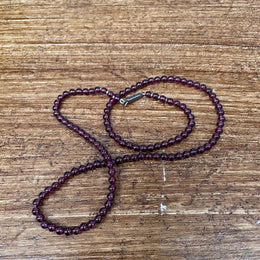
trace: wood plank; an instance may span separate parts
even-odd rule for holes
[[[259,175],[260,163],[259,142],[260,114],[259,69],[259,1],[153,1],[149,0],[33,1],[11,1],[3,0],[0,4],[0,94],[0,223],[1,229],[0,259],[244,259],[259,259],[260,195]],[[33,199],[45,188],[73,167],[102,158],[93,147],[58,123],[52,114],[53,100],[65,90],[80,88],[106,87],[116,93],[148,77],[172,74],[204,83],[214,90],[223,105],[227,119],[222,137],[214,148],[202,155],[174,162],[156,161],[144,161],[124,164],[117,167],[117,190],[114,206],[103,222],[93,230],[71,237],[59,236],[42,229],[31,213]],[[144,98],[126,108],[116,105],[111,114],[112,125],[116,132],[126,139],[138,143],[153,143],[176,136],[186,127],[187,120],[181,111]],[[75,225],[94,217],[106,198],[108,184],[106,168],[76,176],[46,201],[43,208],[49,219],[58,224]],[[204,144],[213,133],[217,119],[214,108],[206,95],[197,90],[180,85],[166,83],[144,88],[179,100],[186,104],[195,116],[196,126],[193,132],[181,143],[168,148],[165,152],[174,153]],[[62,106],[62,113],[97,138],[114,157],[132,152],[118,146],[105,132],[102,118],[105,105],[108,100],[103,96],[87,97],[70,97]]]

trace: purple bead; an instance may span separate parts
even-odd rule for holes
[[[205,150],[210,150],[212,146],[210,143],[206,143],[204,146]]]
[[[149,152],[150,150],[150,152],[154,150],[155,148],[155,146],[153,145],[148,145],[147,148]]]
[[[214,133],[212,137],[213,138],[217,140],[219,140],[220,136],[220,134],[216,133]]]
[[[81,165],[79,168],[80,173],[81,172],[85,172],[86,170],[86,166],[85,165]]]
[[[139,145],[134,144],[133,147],[134,152],[135,151],[139,151],[140,149]]]
[[[192,118],[190,121],[189,119],[189,125],[190,127],[194,127],[195,126],[195,122]]]
[[[95,89],[94,88],[90,88],[89,91],[90,96],[91,95],[95,95]]]
[[[88,230],[88,223],[81,223],[80,227],[80,231],[84,231]]]
[[[197,154],[197,149],[193,148],[190,150],[190,155],[193,156]]]
[[[160,157],[161,157],[162,160],[167,160],[168,159],[168,155],[165,153],[161,153]]]
[[[130,88],[126,88],[125,90],[126,94],[128,94],[132,92],[132,89]]]
[[[112,206],[112,201],[111,200],[107,200],[105,204],[105,207],[107,210],[111,208]]]
[[[114,194],[113,193],[110,193],[107,195],[107,199],[110,201],[114,199]]]
[[[185,151],[183,154],[183,157],[186,158],[190,157],[190,152],[189,151]]]
[[[150,84],[153,84],[155,82],[154,78],[150,77],[148,80],[149,85]]]
[[[220,120],[224,122],[225,121],[225,117],[223,115],[219,115],[219,120]]]
[[[32,210],[32,214],[35,215],[41,214],[40,213],[40,212],[38,208],[33,208]]]
[[[184,138],[186,138],[188,135],[189,134],[185,131],[181,133],[181,136]]]
[[[193,88],[199,89],[200,87],[200,83],[199,82],[195,82],[193,86],[195,87]]]
[[[168,82],[168,77],[166,76],[162,76],[161,78],[161,82],[165,82],[164,83]]]
[[[89,95],[89,90],[86,88],[83,89],[83,94],[85,95]]]
[[[130,157],[130,159],[132,162],[137,161],[138,161],[138,156],[136,154],[132,154]]]
[[[99,213],[101,216],[105,216],[107,214],[107,210],[104,206],[104,208],[101,208],[99,212]]]
[[[144,87],[148,85],[148,80],[143,80],[141,84],[142,87]],[[137,82],[137,84],[138,84],[138,83]],[[138,87],[139,89],[139,86]]]
[[[192,112],[191,111],[189,108],[185,108],[184,111],[185,114],[188,115]]]
[[[181,81],[182,84],[185,85],[187,84],[187,79],[186,78],[182,78]]]
[[[159,94],[155,93],[154,94],[153,92],[152,97],[154,100],[158,100],[159,96]]]
[[[35,199],[33,202],[34,207],[35,206],[38,206],[40,203],[40,199]]]
[[[175,159],[175,155],[171,153],[171,154],[168,155],[168,158],[170,161],[174,161]]]
[[[124,91],[120,91],[119,94],[120,98],[124,97],[126,94],[127,93],[123,90]]]
[[[179,77],[175,77],[174,80],[176,83],[180,83],[181,82],[181,78]]]
[[[46,197],[46,193],[44,192],[42,192],[38,195],[40,199],[44,199]]]
[[[155,143],[154,148],[155,149],[157,150],[161,148],[161,143]]]
[[[69,96],[70,93],[68,91],[64,91],[63,94],[64,97]]]
[[[116,186],[113,184],[112,183],[109,187],[109,191],[112,193],[114,193],[116,189]]]
[[[123,161],[122,157],[117,157],[115,161],[117,165],[118,164],[121,164]]]
[[[107,89],[103,87],[102,89],[101,87],[101,92],[102,94],[106,94],[107,90]]]
[[[133,92],[137,90],[138,89],[136,85],[132,85],[131,88]],[[139,82],[136,84],[140,83],[139,84],[140,87],[139,88],[141,87],[141,83]]]
[[[41,223],[41,227],[45,229],[48,228],[48,224],[47,221],[42,221]]]
[[[153,158],[152,154],[148,153],[146,154],[145,155],[145,159],[150,160],[154,159]]]
[[[142,145],[141,144],[140,149],[142,152],[146,152],[148,148],[147,147],[146,145]]]
[[[154,79],[155,84],[156,83],[160,83],[161,79],[160,77],[156,76]]]
[[[101,167],[101,162],[100,161],[96,161],[93,163],[94,167],[94,168],[98,168]]]
[[[175,154],[175,158],[178,160],[182,159],[183,157],[183,153],[182,153],[179,152]]]
[[[216,142],[217,142],[215,138],[213,138],[209,140],[209,142],[212,146],[216,144]]]
[[[173,76],[169,76],[168,78],[168,82],[172,83],[173,81],[174,83],[174,77]]]
[[[149,91],[148,90],[145,94],[146,97],[152,97],[152,93]]]
[[[153,159],[155,160],[159,160],[161,158],[159,154],[158,153],[154,153],[156,154],[153,154]]]
[[[161,95],[159,99],[161,102],[165,102],[166,101],[166,97],[162,95],[162,97]]]
[[[176,141],[175,138],[170,138],[168,141],[168,145],[172,145],[175,144]]]
[[[190,126],[186,127],[185,132],[187,133],[191,133],[192,131],[192,127],[189,125]]]
[[[134,146],[133,145],[131,142],[127,142],[126,145],[127,148],[130,149]]]
[[[53,224],[49,224],[48,227],[49,231],[54,232],[56,228],[57,227]]]
[[[167,102],[169,105],[173,105],[174,103],[173,99],[169,98],[168,100],[167,98]]]
[[[115,95],[114,94],[112,91],[108,91],[107,95],[109,95],[107,96],[111,98]]]
[[[200,154],[204,152],[205,152],[205,148],[201,146],[197,149],[198,154],[199,153]]]
[[[88,163],[86,166],[87,169],[89,170],[93,169],[93,164],[92,163]]]
[[[75,95],[76,94],[76,90],[72,89],[69,91],[70,95]]]
[[[91,229],[95,228],[96,224],[97,223],[93,220],[92,220],[88,222],[88,228]]]
[[[78,235],[80,232],[80,228],[79,227],[75,227],[72,229],[72,233],[75,235]]]
[[[78,94],[82,95],[83,94],[83,90],[79,88],[76,90],[76,94]]]
[[[161,147],[166,148],[167,148],[169,144],[168,143],[167,141],[164,141],[161,143]]]
[[[65,228],[64,233],[67,237],[68,236],[72,234],[72,229],[70,228]]]
[[[58,180],[59,185],[60,184],[63,184],[65,182],[65,178],[64,177],[60,177]]]
[[[192,80],[188,80],[187,82],[187,86],[194,86],[194,84]]]
[[[218,127],[223,127],[224,125],[224,121],[220,120],[219,120],[217,124]]]
[[[37,216],[36,214],[36,220],[39,222],[41,222],[45,220],[45,218],[42,214],[38,214]]]
[[[202,91],[206,91],[207,88],[205,84],[201,84],[200,87],[200,88]]]
[[[108,172],[110,176],[114,176],[116,172],[115,169],[111,168],[113,169],[109,169],[109,172]]]
[[[221,134],[223,132],[222,127],[217,127],[216,132],[217,134]]]
[[[116,180],[114,176],[113,176],[109,178],[109,183],[111,184],[115,184]]]
[[[188,117],[189,120],[194,120],[194,116],[191,114],[189,114]]]
[[[175,140],[177,141],[175,142],[181,142],[183,140],[182,136],[176,136]]]
[[[145,159],[145,155],[143,153],[139,153],[138,156],[139,160],[144,160]]]
[[[95,92],[97,93],[101,93],[101,88],[99,87],[95,87]]]
[[[129,162],[131,159],[129,155],[124,155],[123,158],[123,162]]]
[[[55,230],[58,235],[60,235],[64,233],[64,229],[61,227],[57,227]]]
[[[180,102],[178,100],[174,100],[173,106],[174,104],[175,107],[179,107],[180,106]]]
[[[96,223],[100,223],[102,220],[102,216],[101,215],[97,215],[94,220]]]

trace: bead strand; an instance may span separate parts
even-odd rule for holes
[[[59,235],[63,234],[67,235],[76,235],[84,231],[94,228],[97,224],[101,222],[104,217],[112,206],[115,197],[116,185],[115,171],[114,166],[129,162],[133,162],[143,160],[164,160],[173,161],[182,159],[201,154],[210,149],[217,143],[223,130],[225,118],[223,108],[215,94],[211,89],[206,87],[206,85],[183,78],[170,76],[163,76],[161,77],[149,78],[137,83],[129,88],[123,90],[116,94],[104,88],[99,87],[87,89],[72,89],[69,91],[64,91],[63,94],[58,96],[54,103],[53,110],[54,117],[69,129],[78,134],[97,149],[104,159],[103,161],[97,161],[83,165],[78,168],[74,168],[70,171],[66,173],[50,186],[46,187],[33,202],[33,206],[32,213],[36,216],[36,220],[41,223],[41,227],[50,231],[55,232]],[[160,83],[179,83],[202,91],[207,94],[215,107],[217,112],[218,118],[216,129],[210,140],[203,145],[196,148],[193,148],[187,151],[167,154],[168,153],[150,153],[153,151],[168,147],[182,141],[185,138],[191,133],[195,124],[194,117],[188,107],[184,104],[170,98],[148,91],[144,94],[147,98],[151,98],[162,103],[181,109],[188,118],[188,124],[184,131],[179,135],[173,138],[152,144],[146,145],[142,144],[140,145],[124,140],[114,132],[110,122],[110,115],[114,105],[118,103],[120,99],[131,93],[139,90],[146,86]],[[82,223],[78,226],[72,227],[57,226],[46,219],[41,211],[40,207],[45,199],[57,190],[71,178],[76,175],[96,169],[102,167],[107,167],[109,176],[108,181],[109,185],[107,199],[103,206],[99,211],[94,219]],[[119,156],[113,159],[103,145],[88,133],[62,116],[59,111],[62,103],[67,97],[78,95],[96,95],[99,94],[109,96],[109,101],[106,105],[103,116],[105,128],[111,138],[113,138],[120,146],[140,152],[137,154]]]

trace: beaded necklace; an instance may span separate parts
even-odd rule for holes
[[[53,109],[55,118],[71,130],[75,132],[96,148],[102,156],[104,160],[86,164],[67,172],[50,186],[46,187],[33,202],[33,208],[32,213],[36,216],[36,220],[41,223],[41,227],[50,231],[55,232],[59,235],[63,234],[68,235],[76,235],[82,232],[93,228],[100,223],[113,204],[116,189],[115,166],[124,163],[145,160],[162,160],[173,161],[183,159],[203,153],[213,147],[217,142],[221,135],[225,120],[224,113],[222,106],[212,89],[206,87],[206,85],[183,78],[170,76],[164,76],[147,79],[137,83],[129,88],[121,91],[117,94],[104,88],[97,87],[95,88],[64,91],[63,94],[58,96],[54,103]],[[182,133],[173,138],[152,144],[147,145],[141,144],[141,145],[124,140],[114,132],[110,122],[110,114],[115,104],[120,103],[125,106],[143,97],[144,96],[171,106],[181,109],[188,118],[188,125]],[[109,176],[108,180],[109,184],[107,199],[104,205],[99,211],[94,219],[82,223],[78,226],[72,227],[57,226],[49,221],[42,213],[40,207],[45,198],[58,189],[68,180],[74,176],[100,167],[107,167]],[[147,86],[157,83],[180,83],[188,87],[192,87],[202,91],[209,97],[216,109],[218,120],[216,130],[208,142],[201,146],[186,151],[174,153],[151,153],[156,150],[168,147],[180,142],[190,134],[195,124],[194,117],[188,107],[183,103],[149,91],[145,92],[140,92],[124,99],[128,94],[135,92]],[[117,157],[113,159],[105,147],[98,141],[88,133],[71,122],[62,115],[59,110],[63,101],[67,98],[76,95],[107,95],[109,100],[104,111],[103,119],[105,128],[111,138],[112,138],[121,146],[138,152],[138,154],[131,154]]]

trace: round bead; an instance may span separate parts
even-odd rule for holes
[[[48,227],[49,231],[54,232],[56,230],[56,226],[53,224],[49,224]]]
[[[64,233],[67,237],[68,236],[72,234],[72,229],[70,228],[65,228]]]
[[[103,207],[105,208],[101,208],[99,212],[99,213],[101,216],[105,216],[107,213],[107,208]]]
[[[58,235],[60,235],[64,233],[64,229],[61,227],[57,227],[55,230]]]
[[[96,222],[93,220],[92,220],[88,222],[88,228],[91,229],[95,228]]]
[[[45,218],[42,214],[38,214],[37,216],[36,214],[36,220],[39,222],[41,222],[45,220]]]
[[[41,223],[41,227],[45,229],[48,228],[48,224],[47,221],[42,221]]]
[[[80,226],[80,231],[84,231],[88,230],[88,223],[82,223]]]
[[[75,227],[72,229],[72,233],[75,235],[78,235],[80,232],[80,228],[79,227]]]

